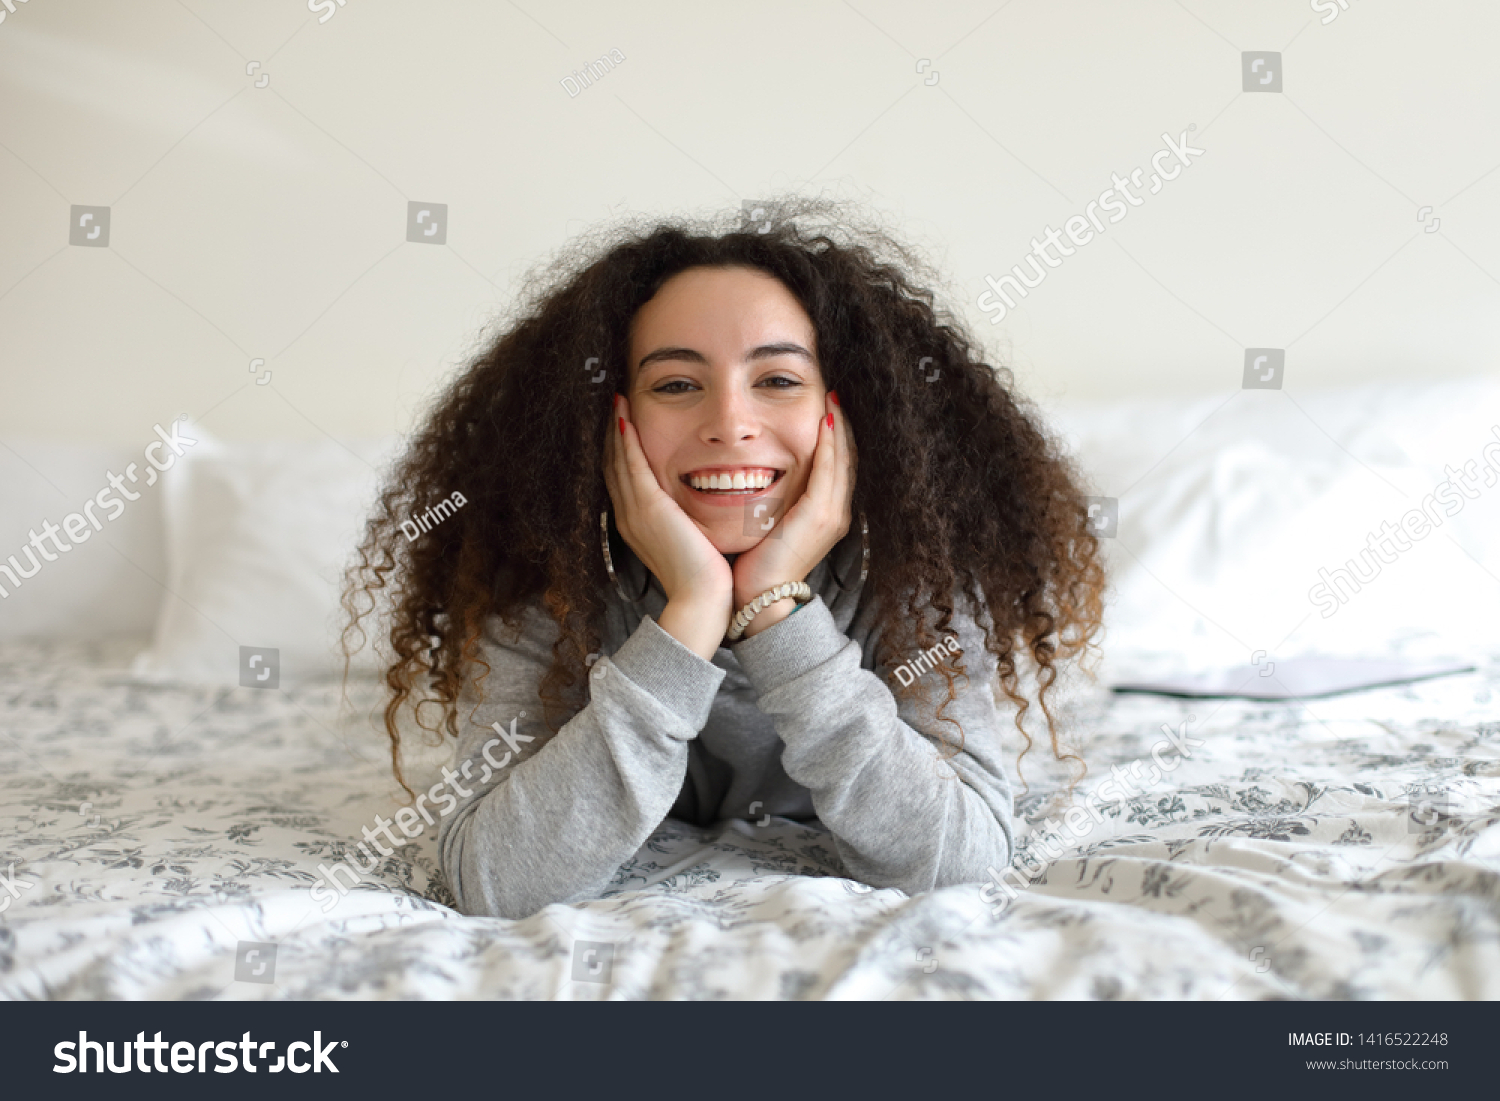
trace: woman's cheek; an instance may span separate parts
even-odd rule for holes
[[[666,466],[666,460],[671,453],[671,443],[665,440],[657,427],[649,423],[643,426],[637,425],[637,432],[644,455],[659,485],[665,490],[669,488],[663,473]]]
[[[813,424],[811,431],[804,436],[799,442],[798,451],[799,460],[803,469],[810,472],[812,467],[820,438],[820,434],[824,427],[823,417],[827,415],[820,413],[818,418]]]

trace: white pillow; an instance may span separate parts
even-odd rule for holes
[[[168,580],[151,646],[136,658],[132,674],[147,682],[241,684],[243,647],[277,651],[254,663],[254,678],[282,686],[342,675],[343,663],[336,644],[343,625],[339,599],[342,570],[352,557],[378,489],[379,475],[398,447],[394,438],[343,445],[334,441],[221,442],[194,425],[198,444],[184,455],[166,486],[165,507]],[[350,673],[372,671],[368,648]]]
[[[109,488],[108,474],[120,477],[135,462],[140,481],[123,485],[139,498],[133,501],[116,491],[107,499],[124,505],[123,513],[105,505],[94,511],[104,524],[82,543],[71,541],[71,550],[17,587],[7,575],[0,576],[0,641],[39,638],[93,639],[112,636],[144,636],[150,632],[160,606],[160,585],[153,579],[166,577],[162,494],[176,475],[181,458],[151,486],[146,486],[144,448],[158,440],[149,426],[145,438],[128,445],[54,441],[10,436],[0,448],[0,558],[15,555],[23,569],[31,564],[21,549],[46,521],[56,524]],[[163,462],[173,452],[158,450],[157,459]]]
[[[1260,649],[1271,659],[1309,653],[1372,657],[1393,653],[1466,653],[1493,645],[1493,624],[1500,615],[1500,479],[1465,502],[1462,510],[1397,557],[1334,609],[1309,595],[1325,570],[1345,569],[1386,520],[1393,525],[1445,480],[1444,464],[1484,463],[1483,448],[1500,438],[1500,386],[1488,379],[1293,392],[1251,391],[1205,400],[1155,399],[1057,409],[1053,415],[1090,478],[1093,494],[1118,497],[1118,537],[1103,540],[1114,585],[1106,615],[1108,671],[1156,669],[1165,656],[1178,668],[1244,664]]]

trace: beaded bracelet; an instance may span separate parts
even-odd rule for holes
[[[770,605],[790,597],[796,600],[799,606],[810,601],[813,593],[805,581],[784,583],[766,591],[750,602],[734,616],[727,637],[731,642],[739,640],[750,623],[756,615]]]

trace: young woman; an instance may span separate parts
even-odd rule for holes
[[[549,904],[594,898],[668,815],[702,825],[726,818],[819,820],[851,878],[912,893],[982,879],[1010,860],[1012,796],[1006,769],[1007,716],[1030,749],[1019,673],[1031,670],[1055,755],[1066,759],[1045,697],[1062,664],[1089,648],[1100,623],[1103,574],[1075,473],[957,324],[914,281],[918,259],[828,202],[787,203],[769,232],[676,223],[630,230],[561,258],[524,313],[450,386],[401,460],[370,523],[346,598],[352,635],[383,597],[391,651],[385,719],[398,781],[401,708],[414,704],[418,725],[458,742],[440,830],[441,865],[464,912],[520,919]]]

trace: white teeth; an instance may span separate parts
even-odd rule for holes
[[[775,479],[775,472],[754,472],[750,473],[740,470],[733,473],[703,475],[690,477],[689,482],[694,488],[707,491],[735,491],[758,490],[769,486]]]

